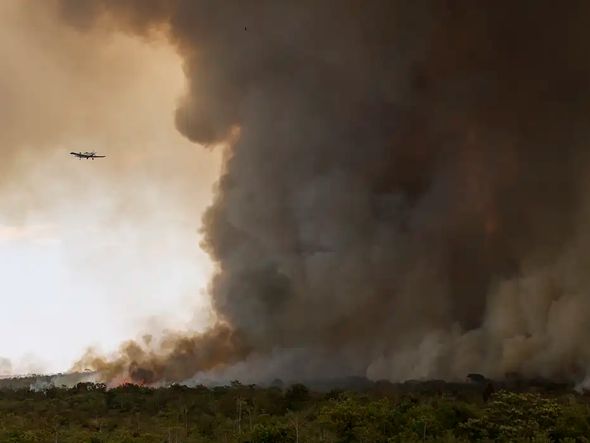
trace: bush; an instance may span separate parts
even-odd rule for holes
[[[293,430],[284,425],[270,424],[265,424],[263,425],[256,425],[251,433],[251,436],[243,443],[286,443],[295,442],[295,436]]]

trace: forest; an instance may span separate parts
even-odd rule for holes
[[[152,388],[129,384],[109,389],[104,384],[79,383],[73,387],[49,387],[33,390],[28,388],[0,389],[0,442],[5,443],[29,442],[90,443],[132,443],[137,442],[170,443],[208,442],[247,443],[360,442],[407,442],[430,441],[452,442],[491,441],[577,442],[590,441],[590,399],[567,386],[552,383],[508,385],[483,381],[467,383],[409,382],[398,384],[379,382],[339,389],[318,390],[299,384],[285,386],[279,379],[269,386],[244,385],[234,380],[230,385],[217,387],[172,385],[168,387]]]

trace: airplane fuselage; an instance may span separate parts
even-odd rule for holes
[[[70,154],[80,159],[84,158],[85,159],[90,159],[94,160],[96,158],[104,158],[107,156],[102,156],[98,155],[97,156],[95,152],[70,152]]]

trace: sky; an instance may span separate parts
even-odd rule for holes
[[[203,329],[211,319],[206,289],[214,266],[200,247],[200,216],[212,200],[212,190],[221,166],[221,150],[205,149],[185,139],[174,127],[174,111],[186,88],[181,59],[164,39],[152,34],[149,39],[101,28],[83,33],[58,21],[49,3],[3,0],[0,4],[0,144],[0,297],[3,315],[0,324],[0,374],[66,371],[89,345],[106,352],[116,349],[121,341],[139,336],[148,329],[152,334],[167,329]],[[108,156],[104,159],[91,161],[74,159],[68,152],[91,150]]]

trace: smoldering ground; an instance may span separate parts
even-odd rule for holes
[[[384,1],[298,2],[59,0],[63,22],[82,32],[105,23],[142,36],[163,30],[182,56],[189,90],[176,112],[176,128],[189,139],[208,146],[238,134],[228,154],[213,203],[203,219],[204,245],[218,268],[209,292],[220,324],[203,335],[174,337],[161,346],[129,344],[112,360],[87,357],[80,364],[94,364],[109,378],[130,376],[141,381],[179,381],[207,371],[253,371],[248,361],[281,360],[282,350],[299,349],[288,365],[267,363],[281,376],[365,374],[372,378],[461,377],[475,370],[494,377],[509,372],[582,380],[590,368],[590,354],[584,344],[590,335],[587,265],[588,259],[587,143],[590,88],[590,3],[576,0],[559,5],[551,1]]]

